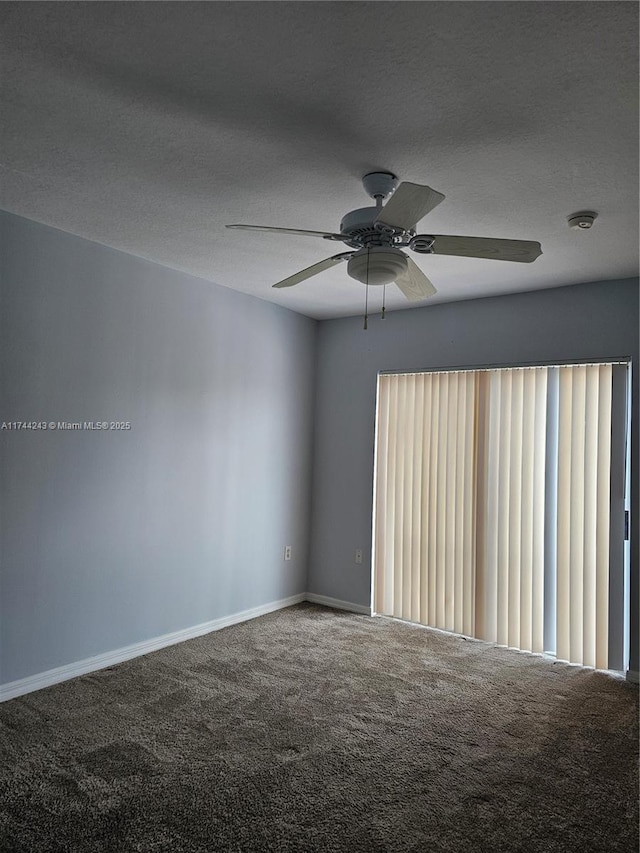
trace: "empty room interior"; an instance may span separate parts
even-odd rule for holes
[[[9,853],[272,853],[538,853],[629,853],[638,849],[639,500],[638,5],[633,2],[5,2],[1,3],[0,314],[0,849]]]

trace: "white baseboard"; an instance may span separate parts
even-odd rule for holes
[[[306,595],[302,593],[293,596],[173,632],[52,669],[15,681],[0,685],[0,703],[91,672],[96,671],[157,650],[236,624],[306,601]]]
[[[93,672],[160,649],[172,645],[297,604],[306,601],[332,608],[365,615],[371,615],[371,607],[313,593],[301,593],[283,599],[153,638],[26,677],[0,686],[0,703],[88,673]],[[640,683],[640,672],[628,670],[625,675],[628,681],[636,684]]]
[[[357,604],[322,595],[311,593],[307,593],[305,597],[308,602],[319,604],[332,608],[343,610],[366,615],[371,615],[371,609],[369,606]]]

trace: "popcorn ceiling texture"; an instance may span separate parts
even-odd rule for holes
[[[345,212],[369,204],[359,181],[365,171],[391,169],[403,179],[429,184],[448,197],[419,227],[424,232],[540,240],[544,254],[533,265],[440,257],[413,256],[440,290],[434,302],[637,275],[637,52],[638,4],[624,2],[524,3],[379,2],[31,3],[0,3],[0,41],[3,57],[1,206],[14,213],[278,303],[318,318],[359,313],[365,290],[339,266],[287,292],[272,291],[270,284],[335,252],[335,245],[312,238],[224,232],[225,223],[243,222],[335,231]],[[589,234],[570,232],[565,217],[585,207],[600,212]],[[396,288],[388,288],[388,307],[408,307]]]
[[[397,853],[483,851],[490,853],[630,852],[638,849],[638,791],[637,688],[607,675],[390,620],[362,617],[301,604],[0,705],[0,848],[17,853],[159,851],[170,853],[276,853]]]

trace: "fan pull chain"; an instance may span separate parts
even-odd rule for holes
[[[364,330],[368,330],[368,303],[369,281],[369,270],[370,250],[371,249],[367,248],[367,257],[365,295],[365,305],[364,326]]]
[[[386,289],[386,285],[383,285],[383,293],[382,310],[381,319],[384,320],[385,318],[385,303]]]
[[[369,286],[370,285],[366,284],[365,299],[365,306],[364,325],[364,329],[367,330],[368,328],[368,294]]]

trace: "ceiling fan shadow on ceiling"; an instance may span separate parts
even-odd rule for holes
[[[351,211],[342,218],[339,233],[231,223],[227,228],[316,237],[346,244],[349,249],[312,265],[274,284],[274,288],[290,287],[347,260],[347,274],[352,278],[367,285],[386,285],[394,282],[409,301],[420,301],[437,293],[436,288],[418,266],[402,249],[407,248],[419,254],[435,254],[532,263],[542,252],[540,242],[506,239],[426,234],[417,234],[415,229],[418,222],[444,200],[445,196],[429,187],[409,182],[398,183],[398,178],[390,172],[373,172],[365,175],[362,180],[365,192],[376,201],[376,205]]]

